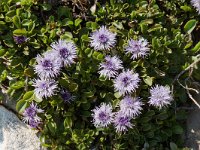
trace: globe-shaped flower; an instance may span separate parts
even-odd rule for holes
[[[99,27],[101,28],[97,30],[92,33],[90,38],[91,40],[90,44],[92,48],[93,47],[96,50],[107,50],[115,46],[116,40],[116,34],[115,34],[111,32],[104,26],[101,26],[103,27]]]
[[[64,102],[68,102],[69,103],[75,99],[75,95],[74,97],[68,90],[62,89],[60,93],[62,98]]]
[[[140,77],[139,79],[139,74],[137,73],[135,73],[131,70],[126,70],[128,71],[124,71],[118,75],[114,81],[114,85],[115,91],[116,91],[123,95],[132,93],[133,92],[139,87]]]
[[[36,60],[35,71],[39,76],[39,77],[44,78],[52,78],[57,76],[58,75],[59,75],[61,67],[61,62],[59,58],[54,55],[52,55],[50,51],[47,52],[42,55],[44,56],[38,55],[37,54]]]
[[[25,36],[13,36],[15,43],[20,45],[21,44],[25,43],[27,41],[27,37]]]
[[[57,82],[56,84],[55,80],[51,79],[44,79],[40,78],[42,79],[36,79],[33,84],[34,88],[35,86],[34,92],[36,96],[37,97],[42,99],[43,98],[47,98],[53,96],[55,94],[57,87]]]
[[[196,8],[196,10],[198,13],[199,15],[200,13],[200,0],[191,0],[191,3],[194,8]]]
[[[29,126],[32,128],[37,128],[39,124],[41,124],[40,120],[37,121],[33,119],[30,119],[29,122]]]
[[[23,119],[22,119],[24,122],[29,124],[30,126],[35,128],[36,127],[37,127],[41,119],[41,118],[36,115],[39,113],[43,113],[43,110],[38,108],[37,105],[32,102],[28,108],[27,107],[23,113]]]
[[[77,57],[76,50],[77,49],[74,43],[70,42],[67,42],[63,40],[58,40],[58,42],[55,42],[51,44],[51,46],[53,49],[52,53],[57,57],[62,60],[64,67],[65,65],[69,66],[74,63],[76,62],[74,61]]]
[[[150,92],[151,96],[149,97],[150,101],[149,99],[149,104],[156,107],[160,109],[165,106],[169,105],[170,103],[173,99],[170,89],[168,86],[164,86],[156,85],[150,89]]]
[[[140,114],[141,114],[142,107],[143,103],[141,101],[139,97],[133,98],[131,96],[127,96],[125,97],[121,100],[119,104],[120,108],[120,111],[125,115],[132,118],[138,116]]]
[[[111,124],[113,119],[112,106],[109,104],[102,103],[99,107],[97,107],[91,111],[94,113],[92,114],[93,118],[93,124],[97,127],[106,127],[110,124]]]
[[[99,70],[100,76],[108,77],[106,78],[110,79],[111,77],[115,77],[118,73],[118,70],[123,68],[122,63],[122,61],[116,56],[113,57],[107,56],[106,55],[105,60],[104,62],[100,63],[100,68],[99,66],[100,72]]]
[[[132,125],[130,121],[131,119],[131,118],[125,115],[124,114],[124,113],[120,111],[116,113],[115,112],[115,116],[113,122],[117,133],[118,132],[124,132],[128,130],[128,128],[132,128],[133,125]]]
[[[143,38],[138,39],[140,40],[136,40],[130,39],[128,42],[128,46],[125,47],[125,50],[126,54],[130,54],[129,53],[131,54],[131,58],[134,60],[140,57],[144,58],[148,53],[150,49],[149,49],[147,40]]]

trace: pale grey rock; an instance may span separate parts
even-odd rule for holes
[[[40,150],[40,142],[36,134],[37,131],[35,130],[30,129],[28,126],[21,121],[19,119],[14,113],[8,110],[4,107],[0,105],[0,150]]]

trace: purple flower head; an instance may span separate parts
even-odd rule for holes
[[[77,49],[75,45],[71,42],[67,42],[63,40],[60,39],[58,42],[55,42],[51,44],[52,49],[53,47],[53,52],[55,56],[62,60],[63,64],[63,65],[67,65],[69,66],[74,63],[75,63],[74,59],[77,58],[76,49]]]
[[[17,44],[22,44],[27,41],[27,37],[25,36],[13,36],[14,40]]]
[[[143,38],[138,39],[140,40],[136,40],[130,39],[128,42],[128,46],[125,47],[125,50],[126,54],[131,53],[131,57],[133,60],[139,58],[139,57],[143,57],[144,58],[148,53],[150,49],[149,49],[147,40]]]
[[[107,50],[115,46],[116,40],[116,34],[115,34],[111,32],[104,26],[103,26],[98,30],[94,31],[91,35],[90,40],[91,38],[91,44],[90,42],[91,47],[92,47],[96,50]]]
[[[41,122],[33,119],[30,119],[29,122],[29,126],[32,128],[37,128],[38,126]]]
[[[64,102],[68,102],[69,103],[75,99],[75,95],[74,97],[68,90],[63,90],[65,89],[61,90],[60,95],[61,93],[61,96],[64,101]]]
[[[36,96],[37,97],[42,99],[43,98],[47,98],[53,96],[55,94],[57,87],[57,82],[56,84],[55,80],[51,79],[44,79],[40,78],[42,79],[37,79],[35,80],[33,85],[35,88],[34,92]]]
[[[115,116],[113,122],[117,133],[118,132],[124,132],[128,130],[128,128],[132,128],[133,125],[132,125],[130,121],[131,119],[131,118],[125,115],[124,114],[124,113],[120,111],[116,113],[115,112]]]
[[[35,72],[42,78],[52,78],[58,76],[60,72],[61,67],[61,63],[60,59],[53,55],[52,54],[49,50],[48,52],[44,53],[43,56],[39,55],[37,55],[36,60],[37,64],[35,66]]]
[[[142,107],[143,103],[141,101],[139,97],[133,98],[131,96],[127,96],[125,97],[121,100],[119,105],[120,107],[120,111],[125,115],[131,118],[138,116],[140,114],[141,114]]]
[[[99,107],[97,107],[91,111],[94,113],[92,114],[93,120],[93,124],[97,127],[106,127],[110,124],[112,123],[113,115],[112,110],[112,106],[109,104],[102,103]]]
[[[35,125],[35,126],[37,126],[36,124],[39,122],[40,122],[41,118],[36,115],[39,113],[43,113],[43,110],[38,108],[37,105],[38,104],[34,104],[33,101],[28,108],[27,107],[23,113],[23,120],[25,123],[29,123],[29,125],[33,127],[33,122]]]
[[[195,8],[199,15],[200,13],[200,0],[191,0],[191,3],[194,8]]]
[[[105,61],[101,63],[100,64],[100,68],[99,66],[100,72],[99,70],[100,75],[106,77],[110,79],[111,77],[115,77],[118,73],[118,70],[123,68],[122,63],[122,61],[116,56],[113,57],[107,56],[105,57]]]
[[[164,86],[156,85],[150,89],[150,94],[152,95],[148,98],[150,99],[148,103],[151,105],[156,107],[160,109],[165,106],[169,105],[170,103],[173,99],[170,89],[168,86]]]
[[[22,44],[27,41],[27,37],[23,36],[24,35],[16,36],[14,35],[13,37],[16,44]]]
[[[140,83],[139,74],[137,73],[135,73],[131,70],[126,70],[128,71],[124,71],[118,75],[114,81],[114,85],[115,91],[117,91],[121,94],[123,95],[132,93],[133,92],[139,87],[139,81]]]

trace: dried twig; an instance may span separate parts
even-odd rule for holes
[[[200,109],[200,104],[195,100],[190,92],[191,91],[193,91],[197,93],[198,95],[199,93],[200,92],[196,89],[188,87],[187,81],[190,79],[192,79],[191,75],[192,76],[194,66],[199,62],[200,62],[200,58],[199,58],[191,64],[184,70],[179,73],[175,78],[173,82],[173,84],[176,82],[176,80],[179,84],[180,85],[185,89],[190,99],[194,102],[196,106]],[[185,79],[185,87],[179,80],[180,76],[184,74],[186,72],[189,71],[189,75],[188,78]],[[195,84],[199,86],[199,85],[196,81]],[[173,87],[173,86],[172,84],[172,89]]]

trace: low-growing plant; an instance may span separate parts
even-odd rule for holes
[[[119,1],[115,0],[90,2],[85,0],[67,1],[11,0],[0,0],[0,69],[1,73],[0,80],[1,90],[17,102],[16,108],[22,120],[41,133],[40,138],[42,145],[51,149],[171,149],[177,149],[177,145],[182,148],[184,140],[180,138],[184,131],[182,124],[186,118],[186,111],[178,108],[186,104],[188,99],[186,91],[177,81],[182,84],[190,72],[179,73],[187,68],[195,59],[199,59],[198,54],[200,47],[195,35],[198,30],[198,15],[188,0],[167,1],[157,0],[129,0]],[[194,73],[194,79],[199,80],[197,68]]]

